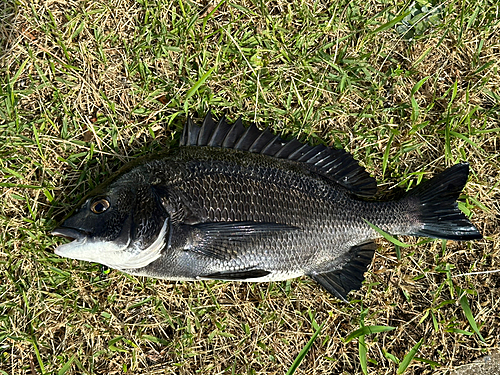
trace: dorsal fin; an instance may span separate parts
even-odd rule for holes
[[[217,129],[213,130],[212,136],[208,144],[210,146],[215,147],[219,147],[222,143],[225,138],[231,127],[226,121],[225,116],[222,116],[217,125]]]
[[[267,129],[261,132],[254,123],[249,128],[244,127],[240,118],[231,125],[227,123],[224,116],[217,122],[213,119],[210,110],[206,115],[201,127],[196,125],[189,117],[186,123],[180,142],[180,146],[206,146],[228,148],[252,152],[305,163],[314,171],[340,184],[358,196],[371,197],[376,193],[377,189],[376,181],[354,159],[352,155],[341,149],[332,149],[323,145],[311,146],[294,138],[288,141],[272,133]]]

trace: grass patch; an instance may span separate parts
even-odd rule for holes
[[[485,0],[435,4],[364,1],[312,2],[219,2],[206,6],[191,2],[90,0],[66,4],[7,0],[0,5],[0,355],[0,372],[26,374],[201,373],[205,374],[310,373],[386,373],[425,374],[445,373],[449,367],[467,363],[499,345],[499,273],[475,273],[499,269],[499,150],[500,118],[498,65],[499,57],[497,3]],[[59,240],[47,234],[87,191],[107,178],[125,162],[176,144],[187,115],[200,119],[209,108],[234,120],[239,116],[277,131],[350,151],[376,177],[386,196],[393,197],[458,161],[469,161],[472,172],[460,206],[485,235],[485,240],[463,243],[433,241],[416,245],[417,239],[399,239],[406,247],[382,241],[365,286],[349,304],[339,303],[306,278],[281,283],[255,284],[213,282],[179,283],[132,277],[116,271],[104,273],[99,265],[59,258],[52,253]],[[342,341],[354,331],[376,326],[397,329],[372,335],[359,331],[358,343]]]

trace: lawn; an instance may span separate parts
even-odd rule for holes
[[[455,367],[491,353],[500,346],[500,235],[500,74],[500,1],[449,0],[436,7],[431,1],[272,1],[210,2],[150,0],[53,1],[5,0],[0,3],[0,339],[0,374],[285,374],[447,374]],[[459,205],[485,236],[481,241],[459,242],[399,237],[408,247],[400,247],[382,239],[362,290],[351,294],[350,305],[335,299],[308,278],[272,283],[248,284],[233,282],[172,282],[130,276],[95,264],[59,258],[53,251],[64,240],[50,236],[50,230],[73,208],[82,196],[131,159],[177,145],[187,115],[199,121],[210,108],[214,115],[254,122],[275,132],[350,151],[378,181],[382,196],[393,197],[461,160],[470,162],[471,173]]]

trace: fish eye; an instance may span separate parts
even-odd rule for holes
[[[110,204],[108,200],[104,198],[102,198],[95,201],[91,204],[90,208],[93,213],[98,214],[102,213],[107,210],[110,206]]]

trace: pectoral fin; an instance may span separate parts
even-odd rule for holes
[[[364,274],[371,263],[376,248],[376,244],[372,242],[368,242],[351,248],[349,252],[352,256],[343,266],[333,265],[332,270],[327,272],[315,273],[313,272],[308,275],[330,293],[342,300],[347,302],[347,296],[350,291],[360,289],[364,278]]]
[[[261,239],[275,235],[279,232],[299,230],[297,227],[276,223],[263,223],[247,221],[248,222],[219,222],[203,223],[189,226],[189,231],[188,240],[183,250],[194,252],[205,256],[222,260],[230,260],[252,250],[251,242],[256,242]]]

